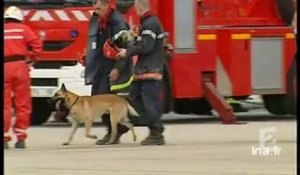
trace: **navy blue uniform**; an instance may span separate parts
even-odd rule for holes
[[[132,72],[133,66],[132,59],[123,59],[118,61],[105,57],[103,53],[103,48],[104,44],[108,39],[121,49],[125,47],[120,39],[121,33],[129,30],[129,26],[126,22],[121,13],[114,9],[110,8],[108,14],[107,18],[105,22],[101,21],[100,17],[94,13],[90,19],[89,30],[89,35],[86,56],[85,83],[87,85],[91,84],[92,86],[91,95],[96,95],[110,93],[114,93],[123,92],[127,90],[132,80]],[[112,69],[116,68],[120,73],[118,79],[111,83],[109,75]],[[104,115],[102,119],[103,123],[108,127],[108,135],[111,131],[110,119],[109,115]],[[118,124],[118,132],[127,132],[128,128],[122,125]],[[98,143],[102,144],[101,139]],[[105,23],[105,27],[102,26],[104,22]]]
[[[141,24],[139,28],[139,36],[136,42],[131,46],[127,48],[126,56],[138,55],[138,60],[134,68],[134,80],[130,88],[130,99],[132,104],[140,115],[146,118],[150,129],[150,131],[155,130],[160,133],[164,132],[163,131],[163,125],[161,119],[162,111],[160,105],[160,100],[159,96],[161,88],[161,84],[163,69],[163,30],[161,25],[157,17],[151,14],[151,12],[146,12],[141,18]]]
[[[111,93],[111,89],[110,85],[114,83],[114,85],[127,83],[130,79],[132,74],[132,60],[130,59],[123,60],[117,61],[110,59],[104,56],[102,50],[103,46],[107,39],[112,40],[117,46],[121,47],[122,43],[118,39],[122,32],[129,29],[128,25],[122,15],[116,10],[113,8],[108,17],[107,22],[107,27],[103,28],[99,27],[100,23],[100,19],[98,15],[94,13],[90,19],[89,30],[89,35],[86,56],[85,82],[86,85],[92,84],[92,90],[91,95],[95,95],[107,93]],[[117,68],[120,72],[120,76],[117,82],[110,82],[109,77],[110,72],[113,68]],[[122,91],[122,89],[115,89],[114,87],[114,92]]]

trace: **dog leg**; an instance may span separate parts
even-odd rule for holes
[[[116,118],[112,116],[114,115],[112,113],[110,118],[111,124],[111,133],[109,141],[105,144],[113,144],[114,141],[116,137],[117,133],[117,123],[118,125]]]
[[[90,134],[90,130],[92,126],[93,121],[89,120],[85,122],[85,127],[86,131],[85,129],[86,133],[85,133],[87,138],[96,139],[97,139],[97,136],[96,135],[92,135]]]
[[[125,126],[129,129],[130,129],[131,132],[133,137],[133,141],[135,142],[137,138],[136,134],[135,133],[134,126],[127,120],[125,119],[123,120],[119,123]]]
[[[73,120],[72,123],[72,129],[71,133],[67,142],[63,143],[63,145],[69,145],[72,140],[75,133],[78,128],[78,124],[79,126],[78,122],[77,122]]]

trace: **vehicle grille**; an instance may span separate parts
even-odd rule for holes
[[[57,87],[58,85],[58,78],[32,78],[31,81],[31,85],[34,86],[53,86]]]
[[[60,51],[72,44],[72,41],[44,41],[43,46],[43,51]]]

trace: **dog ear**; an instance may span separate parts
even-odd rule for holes
[[[64,83],[63,83],[61,87],[61,91],[66,92],[67,90]]]

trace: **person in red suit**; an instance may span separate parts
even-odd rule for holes
[[[30,89],[30,77],[28,63],[28,58],[34,59],[42,49],[42,42],[38,36],[26,25],[22,24],[23,18],[21,9],[15,6],[11,6],[5,10],[4,15],[4,148],[8,150],[9,146],[8,143],[11,139],[9,132],[11,125],[11,108],[13,102],[16,113],[16,120],[13,126],[13,132],[16,136],[17,140],[15,144],[15,148],[26,148],[25,141],[27,137],[26,131],[30,125],[31,107],[32,109]]]

